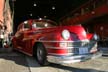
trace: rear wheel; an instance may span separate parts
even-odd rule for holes
[[[37,60],[40,65],[47,65],[47,53],[44,46],[42,45],[44,44],[38,43],[36,46],[35,52],[35,56]]]

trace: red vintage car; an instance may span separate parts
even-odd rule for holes
[[[97,38],[96,34],[87,34],[84,29],[80,24],[78,25],[68,25],[68,26],[60,24],[60,25],[50,20],[46,19],[33,19],[22,22],[20,25],[19,24],[17,31],[13,37],[12,40],[12,44],[14,49],[24,53],[30,56],[34,56],[37,60],[40,65],[45,65],[47,61],[61,64],[62,63],[71,63],[84,61],[93,58],[100,57],[102,55],[101,51],[98,50],[97,45]]]

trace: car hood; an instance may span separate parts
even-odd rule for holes
[[[86,33],[83,27],[79,25],[74,25],[76,26],[61,26],[57,27],[47,28],[38,29],[37,32],[48,33],[56,33],[57,37],[58,36],[60,35],[60,37],[63,30],[68,30],[70,33],[72,37],[73,33],[75,35],[79,38],[78,39],[82,40],[87,39]]]

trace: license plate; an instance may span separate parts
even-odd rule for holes
[[[84,48],[79,48],[79,54],[84,54],[88,53],[88,48],[86,48],[82,47]]]

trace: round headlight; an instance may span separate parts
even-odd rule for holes
[[[68,40],[70,36],[70,32],[68,30],[64,30],[63,29],[62,34],[63,39],[67,40],[67,38]]]

